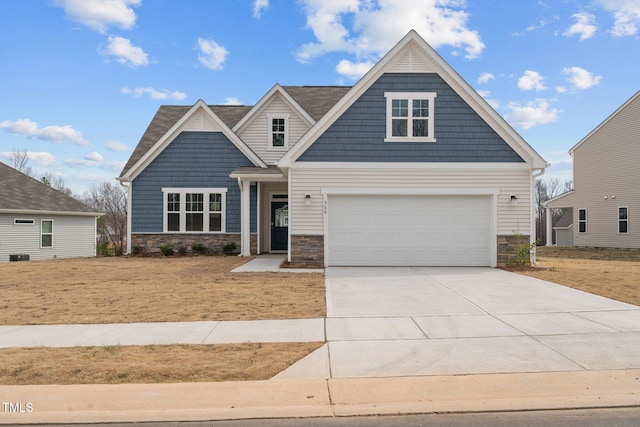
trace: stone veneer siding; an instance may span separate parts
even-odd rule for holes
[[[132,233],[131,238],[131,247],[139,246],[144,249],[145,253],[160,253],[160,246],[169,244],[174,246],[174,249],[184,246],[190,249],[193,244],[198,243],[202,244],[215,252],[221,252],[223,245],[230,242],[235,242],[237,247],[236,253],[240,253],[241,245],[241,237],[239,233],[212,234],[190,233]],[[251,254],[257,253],[257,235],[252,232],[250,238]]]
[[[291,235],[291,259],[290,266],[294,268],[324,268],[324,236],[320,235]]]
[[[528,246],[530,243],[530,235],[497,235],[497,267],[506,266],[512,260],[516,258],[515,254],[517,246],[524,244]]]

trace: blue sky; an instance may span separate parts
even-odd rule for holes
[[[640,88],[640,0],[186,0],[33,0],[2,2],[0,42],[2,57],[0,85],[0,160],[6,161],[11,150],[28,150],[32,169],[38,178],[46,173],[62,177],[68,187],[78,194],[103,181],[116,178],[160,104],[190,105],[201,99],[210,104],[240,103],[251,106],[276,83],[287,85],[351,85],[413,27],[551,164],[545,176],[571,179],[571,159],[567,151]]]

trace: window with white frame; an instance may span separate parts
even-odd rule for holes
[[[435,142],[434,127],[434,115],[436,92],[385,92],[386,104],[386,136],[385,141],[390,142]]]
[[[628,234],[628,207],[619,207],[618,210],[618,233],[621,234]]]
[[[163,232],[201,232],[206,233],[225,232],[225,208],[227,188],[163,188],[163,195],[164,205]]]
[[[41,247],[44,248],[53,247],[53,220],[41,220]]]
[[[269,149],[286,149],[288,146],[288,129],[289,115],[268,115],[269,133]]]
[[[579,209],[578,212],[578,232],[581,233],[586,233],[587,231],[587,210],[585,209]]]

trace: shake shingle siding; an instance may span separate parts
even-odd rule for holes
[[[330,161],[343,162],[521,162],[525,161],[437,74],[408,73],[385,73],[297,160],[304,161],[326,162]],[[385,92],[437,92],[435,101],[434,132],[437,142],[384,142],[386,135],[386,105]]]
[[[133,182],[132,191],[132,233],[157,233],[163,231],[163,197],[162,188],[172,187],[187,188],[227,188],[226,199],[226,233],[240,233],[240,192],[237,180],[229,178],[230,172],[240,166],[254,166],[221,132],[183,132],[161,153],[154,160]],[[251,231],[256,232],[256,205],[257,197],[254,185],[251,189]]]

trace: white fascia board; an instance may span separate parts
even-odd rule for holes
[[[190,118],[201,109],[222,129],[222,133],[257,167],[267,168],[267,165],[221,120],[217,116],[202,99],[199,99],[184,116],[180,118],[136,163],[119,179],[122,181],[131,181],[137,177],[176,137]]]
[[[287,153],[278,162],[278,167],[290,167],[322,133],[350,107],[386,70],[389,65],[404,48],[410,43],[416,43],[422,50],[440,69],[438,73],[457,93],[457,87],[465,92],[468,97],[475,102],[475,106],[471,102],[471,107],[499,134],[507,136],[506,141],[533,169],[543,169],[547,167],[547,163],[506,121],[413,29],[389,51],[373,68],[369,70],[335,106],[327,112],[323,118]]]
[[[603,127],[619,113],[623,110],[639,96],[640,96],[640,91],[638,91],[629,99],[621,106],[617,109],[611,114],[587,135],[583,138],[575,145],[569,149],[569,154],[573,156],[576,149],[590,138],[594,134],[600,130]]]
[[[292,170],[299,169],[368,169],[383,170],[404,169],[427,170],[509,170],[532,170],[531,165],[524,163],[504,163],[488,162],[484,163],[470,162],[296,162],[291,167]]]
[[[552,207],[547,205],[557,202],[555,201],[557,201],[569,196],[573,195],[575,190],[570,190],[560,195],[548,200],[547,201],[542,203],[543,207]],[[567,207],[572,207],[570,206],[564,206]]]
[[[40,210],[27,210],[5,209],[0,209],[0,214],[25,215],[35,215],[58,216],[72,216],[95,217],[100,217],[105,215],[105,213],[95,212],[84,212],[62,211]]]
[[[432,195],[436,196],[449,195],[457,196],[472,195],[498,195],[501,190],[497,187],[466,187],[452,186],[448,187],[444,186],[432,187],[410,188],[402,187],[384,187],[377,186],[373,187],[321,187],[321,194],[326,195],[408,195],[425,196]]]
[[[232,131],[238,133],[251,123],[260,112],[273,98],[276,94],[280,94],[291,109],[305,121],[309,126],[313,126],[315,122],[309,115],[279,84],[275,84],[241,120],[233,127]]]

